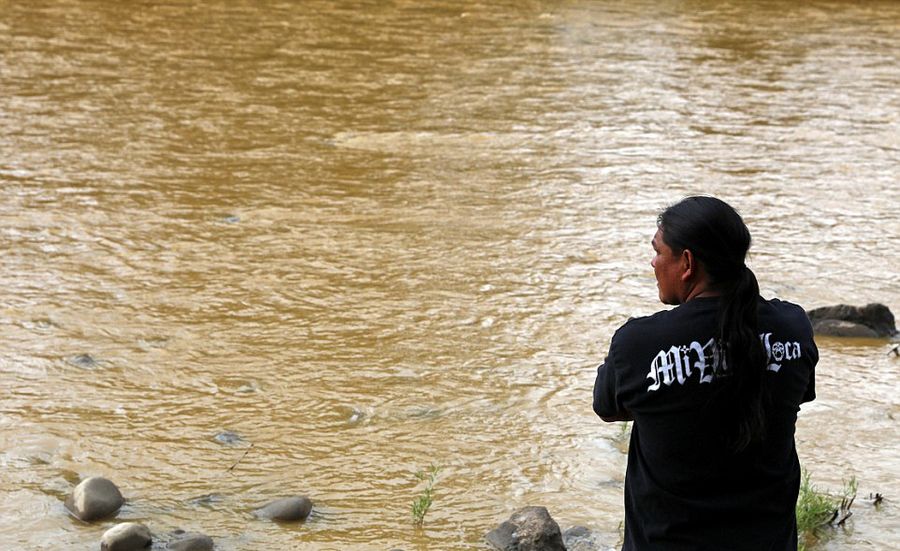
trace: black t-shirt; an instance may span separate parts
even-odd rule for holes
[[[730,379],[722,348],[716,341],[718,297],[697,298],[671,310],[629,321],[614,334],[606,361],[598,369],[592,406],[599,416],[608,418],[630,413],[633,419],[625,486],[625,538],[623,550],[783,551],[797,549],[795,509],[800,480],[800,469],[794,441],[795,423],[800,404],[815,399],[814,368],[819,358],[808,317],[800,306],[777,300],[759,300],[760,339],[768,355],[767,384],[771,394],[765,440],[737,453],[732,451],[734,431],[733,401],[726,398]]]

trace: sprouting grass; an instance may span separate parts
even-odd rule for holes
[[[424,519],[433,502],[433,489],[437,476],[441,469],[438,465],[431,464],[428,471],[418,471],[415,476],[419,480],[425,483],[424,487],[412,504],[412,515],[416,524],[420,525],[424,523]]]
[[[615,436],[612,437],[612,443],[622,454],[627,454],[629,448],[631,431],[633,422],[618,422],[619,429]]]
[[[842,525],[851,514],[850,508],[856,495],[858,484],[854,477],[844,484],[841,494],[837,496],[820,491],[811,483],[809,472],[804,471],[802,477],[796,508],[796,513],[798,533],[798,551],[804,551],[821,537],[820,529],[826,525]]]
[[[628,438],[630,434],[631,423],[627,421],[620,423],[620,430],[617,437],[618,440],[624,440]]]
[[[799,542],[799,549],[804,550],[807,544],[814,536],[815,530],[830,520],[835,508],[835,500],[830,496],[817,491],[810,481],[810,475],[807,471],[803,473],[796,508],[797,525]]]

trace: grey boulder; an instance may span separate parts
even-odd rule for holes
[[[90,477],[79,483],[65,502],[65,507],[81,520],[86,521],[92,521],[108,517],[116,514],[124,502],[122,495],[114,483],[104,477]]]
[[[894,316],[886,305],[875,303],[860,307],[844,305],[827,306],[814,309],[807,312],[816,334],[829,336],[848,337],[887,338],[897,334]]]
[[[212,551],[214,547],[214,542],[210,537],[204,534],[193,532],[177,532],[172,540],[167,544],[166,549],[177,551]]]
[[[101,538],[101,551],[137,551],[142,550],[150,546],[152,542],[151,534],[148,528],[142,524],[127,522],[118,524],[106,531]]]
[[[825,319],[819,321],[814,324],[814,333],[818,335],[841,337],[870,338],[879,338],[879,334],[871,328],[863,324],[843,320],[829,319]]]
[[[260,518],[279,521],[297,521],[302,520],[308,517],[312,509],[312,502],[305,496],[295,496],[276,500],[255,511],[255,515]]]
[[[614,547],[603,543],[598,536],[589,529],[582,526],[578,526],[567,529],[562,535],[565,547],[569,551],[606,551],[610,550],[614,551]]]
[[[532,507],[521,508],[513,513],[509,520],[505,521],[485,536],[488,543],[494,548],[500,551],[566,551],[558,524],[553,520],[545,507]]]

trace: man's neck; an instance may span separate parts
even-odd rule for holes
[[[707,297],[720,296],[721,292],[712,288],[708,285],[704,284],[698,284],[691,288],[683,302],[687,302],[696,298],[703,298]]]

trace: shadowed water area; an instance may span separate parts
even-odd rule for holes
[[[614,546],[619,539],[627,439],[619,424],[602,424],[591,411],[591,386],[612,334],[628,317],[658,310],[650,247],[657,210],[689,193],[714,193],[740,208],[754,235],[751,263],[765,294],[812,306],[880,301],[900,313],[898,163],[900,159],[900,4],[893,2],[521,2],[0,2],[0,383],[0,549],[93,549],[112,521],[84,525],[65,514],[61,501],[81,476],[104,475],[116,481],[129,501],[118,518],[145,522],[157,533],[180,527],[208,533],[221,549],[479,550],[484,534],[522,505],[545,505],[562,527],[585,524]],[[817,401],[802,408],[797,429],[798,452],[815,483],[831,491],[856,475],[860,496],[880,491],[887,499],[878,509],[860,498],[851,521],[819,549],[895,549],[900,536],[899,362],[885,341],[821,339]],[[314,516],[297,526],[254,521],[249,512],[267,500],[298,493],[312,497]],[[442,467],[424,527],[414,527],[409,507],[423,487],[414,474],[434,463]]]

